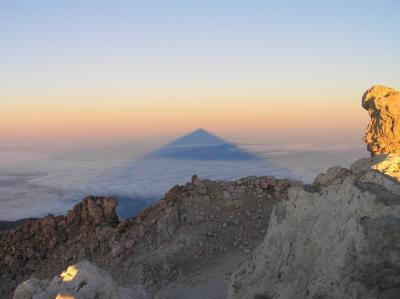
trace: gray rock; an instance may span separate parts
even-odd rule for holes
[[[344,177],[342,182],[322,187],[321,192],[308,192],[300,188],[290,188],[287,201],[278,202],[272,213],[267,234],[262,244],[256,250],[252,258],[246,262],[233,274],[229,291],[229,298],[256,298],[258,297],[287,299],[298,298],[327,298],[334,299],[353,298],[374,299],[372,298],[393,299],[400,298],[400,185],[389,177],[370,170],[361,177],[354,175]]]
[[[192,185],[195,186],[195,187],[197,191],[200,195],[206,195],[208,192],[207,188],[203,182],[199,179],[197,175],[193,175],[192,178]]]
[[[314,183],[315,185],[320,186],[326,186],[340,179],[342,179],[352,174],[352,173],[349,169],[340,167],[341,166],[335,166],[330,168],[324,173],[320,174],[315,178]]]
[[[51,280],[40,280],[33,278],[19,285],[15,291],[13,299],[37,299],[60,298],[72,298],[89,299],[93,298],[106,299],[116,299],[149,298],[141,287],[135,286],[132,288],[125,288],[118,286],[114,279],[106,272],[98,268],[94,265],[84,259],[83,261],[69,267],[62,273]]]
[[[366,172],[366,171],[370,170],[370,166],[372,165],[372,158],[368,157],[366,158],[362,158],[355,161],[350,167],[351,170],[354,174],[359,175]]]

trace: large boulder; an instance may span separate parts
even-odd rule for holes
[[[65,216],[59,216],[49,215],[44,218],[36,220],[30,220],[8,231],[0,233],[0,298],[10,298],[10,290],[23,281],[30,277],[31,273],[36,273],[40,276],[57,273],[67,265],[75,262],[89,254],[99,250],[100,244],[104,251],[108,250],[106,239],[109,231],[113,231],[119,222],[115,209],[117,205],[117,200],[110,197],[97,197],[89,196],[79,203]]]
[[[367,148],[371,153],[371,155],[382,154],[400,154],[400,92],[394,89],[388,87],[377,85],[379,86],[374,86],[366,91],[362,98],[362,105],[369,113],[371,119],[368,125],[364,139],[367,144]]]
[[[370,169],[360,175],[349,175],[334,183],[325,185],[319,192],[308,192],[300,188],[293,188],[289,190],[288,200],[280,202],[276,205],[272,213],[266,237],[251,259],[243,264],[233,275],[229,291],[229,298],[277,298],[281,299],[304,298],[354,299],[358,298],[369,299],[375,298],[390,299],[400,298],[400,184],[385,175]]]
[[[325,186],[331,184],[335,181],[339,179],[344,179],[344,178],[352,173],[349,169],[340,167],[341,166],[335,166],[330,168],[325,172],[327,173],[322,173],[317,176],[314,181],[314,184],[319,187]],[[338,181],[341,182],[341,181],[342,180]]]
[[[92,224],[99,225],[97,224],[115,225],[119,223],[118,217],[116,213],[116,208],[118,203],[116,199],[112,197],[98,197],[88,196],[80,203],[74,206],[73,210],[69,211],[67,215],[67,221],[71,222],[77,219],[80,224]]]
[[[394,154],[381,154],[368,158],[362,158],[358,160],[351,165],[351,170],[356,174],[361,174],[371,169],[375,170],[388,176],[400,182],[400,155]]]
[[[46,299],[50,298],[89,299],[93,298],[104,299],[134,299],[147,298],[144,290],[137,286],[129,288],[124,288],[119,286],[109,273],[105,272],[86,260],[83,260],[78,263],[69,267],[63,272],[52,279],[51,281],[46,279],[40,280],[33,278],[19,285],[15,291],[13,299]]]

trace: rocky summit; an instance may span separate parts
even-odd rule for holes
[[[208,293],[220,299],[226,296],[230,275],[240,263],[246,259],[261,242],[266,232],[269,216],[275,203],[286,198],[288,189],[293,186],[302,186],[301,182],[270,177],[249,177],[230,182],[202,180],[194,175],[191,181],[183,186],[174,186],[155,206],[145,209],[136,217],[123,221],[119,221],[115,212],[117,202],[114,198],[94,197],[87,197],[64,216],[56,216],[50,215],[41,220],[31,221],[0,234],[0,298],[10,298],[19,283],[23,283],[15,294],[15,298],[29,298],[22,295],[33,294],[31,298],[43,298],[44,294],[56,294],[63,291],[63,295],[76,296],[72,298],[89,298],[85,288],[78,292],[67,287],[71,282],[59,284],[61,274],[70,266],[76,264],[79,272],[80,261],[84,259],[111,275],[119,287],[124,287],[130,290],[135,286],[140,285],[149,297],[169,298],[202,298]],[[115,294],[99,298],[127,298]],[[94,279],[87,282],[91,289],[98,279]],[[53,285],[52,276],[57,285]],[[29,292],[24,291],[27,287]]]
[[[100,197],[87,197],[65,216],[49,216],[40,220],[32,220],[0,234],[0,298],[13,298],[151,298],[311,299],[400,299],[400,164],[398,138],[399,108],[399,92],[386,87],[374,86],[363,95],[363,107],[367,109],[371,117],[366,133],[365,141],[372,156],[355,161],[349,169],[335,165],[316,177],[313,184],[304,186],[301,182],[271,177],[248,177],[229,182],[203,180],[195,176],[186,185],[173,187],[157,204],[144,210],[135,217],[122,221],[115,215],[116,199]]]
[[[400,180],[400,92],[392,88],[380,86],[374,86],[366,91],[362,98],[362,105],[369,113],[371,119],[366,130],[364,139],[367,144],[367,148],[370,152],[372,157],[361,159],[353,167],[372,168],[397,180]]]
[[[369,113],[371,119],[366,130],[365,138],[364,139],[367,144],[367,148],[371,153],[372,155],[383,154],[400,154],[400,92],[392,88],[378,85],[380,86],[374,86],[366,91],[362,98],[362,105]]]
[[[348,170],[339,171],[332,169],[319,178],[319,188],[314,191],[307,191],[301,188],[290,188],[288,200],[277,203],[272,213],[267,234],[262,244],[257,249],[251,259],[240,266],[233,276],[229,292],[229,298],[280,298],[284,299],[299,298],[361,298],[365,299],[380,298],[400,298],[400,185],[381,173],[371,170],[355,174]]]
[[[242,264],[233,275],[229,290],[229,298],[278,298],[282,299],[301,298],[327,298],[331,299],[356,298],[370,299],[374,298],[391,299],[400,298],[400,196],[398,147],[399,102],[399,93],[392,89],[380,86],[374,86],[363,95],[363,107],[369,111],[371,119],[366,132],[365,141],[373,157],[358,160],[348,169],[334,166],[315,178],[314,189],[290,188],[287,200],[275,204],[264,241],[257,249],[251,259]]]

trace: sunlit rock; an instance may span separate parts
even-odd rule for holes
[[[96,267],[95,265],[85,260],[74,265],[70,266],[63,272],[51,280],[40,280],[33,278],[19,285],[15,291],[13,299],[42,299],[46,298],[69,299],[88,299],[92,298],[107,299],[117,299],[148,298],[143,289],[137,286],[130,286],[130,288],[120,287],[109,273]]]
[[[61,276],[63,281],[65,282],[73,280],[78,272],[78,270],[76,266],[74,265],[70,266],[69,266],[66,271],[63,272],[59,275]]]
[[[288,194],[288,200],[277,203],[272,213],[264,241],[257,249],[251,259],[241,265],[232,277],[228,298],[233,299],[277,298],[284,299],[328,298],[333,299],[355,298],[372,299],[400,299],[400,183],[400,92],[383,86],[374,86],[364,94],[362,104],[372,117],[364,137],[372,157],[361,159],[352,164],[351,169],[333,167],[316,177],[314,185],[309,188],[290,188]]]
[[[57,299],[79,299],[73,296],[66,295],[60,294],[56,294],[58,295],[54,298]]]
[[[400,180],[400,156],[398,155],[393,154],[389,154],[381,161],[379,161],[371,166],[371,168],[381,172],[398,180]]]
[[[363,158],[358,160],[351,165],[352,172],[359,175],[371,169],[378,171],[399,181],[400,181],[400,155],[392,154],[382,154],[367,158]]]
[[[367,148],[371,153],[371,155],[382,154],[400,154],[400,92],[394,89],[387,87],[378,85],[373,87],[366,91],[362,98],[362,105],[369,113],[371,119],[368,125],[364,139],[367,144]]]
[[[371,154],[371,158],[364,158],[357,161],[350,167],[354,174],[362,174],[370,169],[376,170],[397,180],[400,180],[400,92],[394,89],[380,85],[372,87],[365,92],[362,99],[362,105],[369,113],[371,119],[366,130],[364,140],[367,144],[367,148]]]

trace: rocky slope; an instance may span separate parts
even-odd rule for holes
[[[393,299],[400,298],[400,223],[399,142],[400,93],[392,89],[381,86],[374,86],[363,95],[363,107],[369,111],[371,119],[366,132],[365,140],[372,157],[358,160],[348,169],[337,167],[330,168],[327,173],[317,176],[314,185],[315,189],[290,188],[288,199],[278,203],[274,208],[264,240],[251,259],[242,264],[233,275],[229,290],[229,298],[278,298],[282,299],[301,298],[327,298],[331,299],[356,298],[370,299],[368,298]]]
[[[229,293],[229,298],[271,298],[287,299],[292,298],[367,298],[400,298],[400,185],[385,175],[373,170],[356,174],[348,170],[339,171],[330,169],[326,175],[319,177],[320,189],[312,192],[297,188],[290,189],[288,199],[277,203],[273,211],[265,239],[252,258],[246,262],[234,273]]]
[[[203,181],[194,176],[191,182],[183,186],[176,186],[170,190],[158,204],[145,210],[136,217],[120,222],[115,214],[116,200],[112,198],[94,197],[86,198],[65,216],[49,216],[40,220],[27,222],[9,231],[0,234],[0,298],[11,298],[14,290],[18,284],[32,277],[49,279],[59,274],[70,265],[74,264],[83,259],[87,259],[110,274],[122,286],[142,285],[152,297],[196,298],[206,298],[210,293],[215,298],[225,298],[231,272],[259,245],[266,230],[270,213],[274,204],[287,197],[287,190],[292,186],[302,186],[298,181],[280,180],[270,177],[250,177],[232,182]]]
[[[28,221],[37,220],[37,218],[23,218],[25,219],[21,219],[14,221],[0,221],[0,232],[5,231],[22,224]]]

